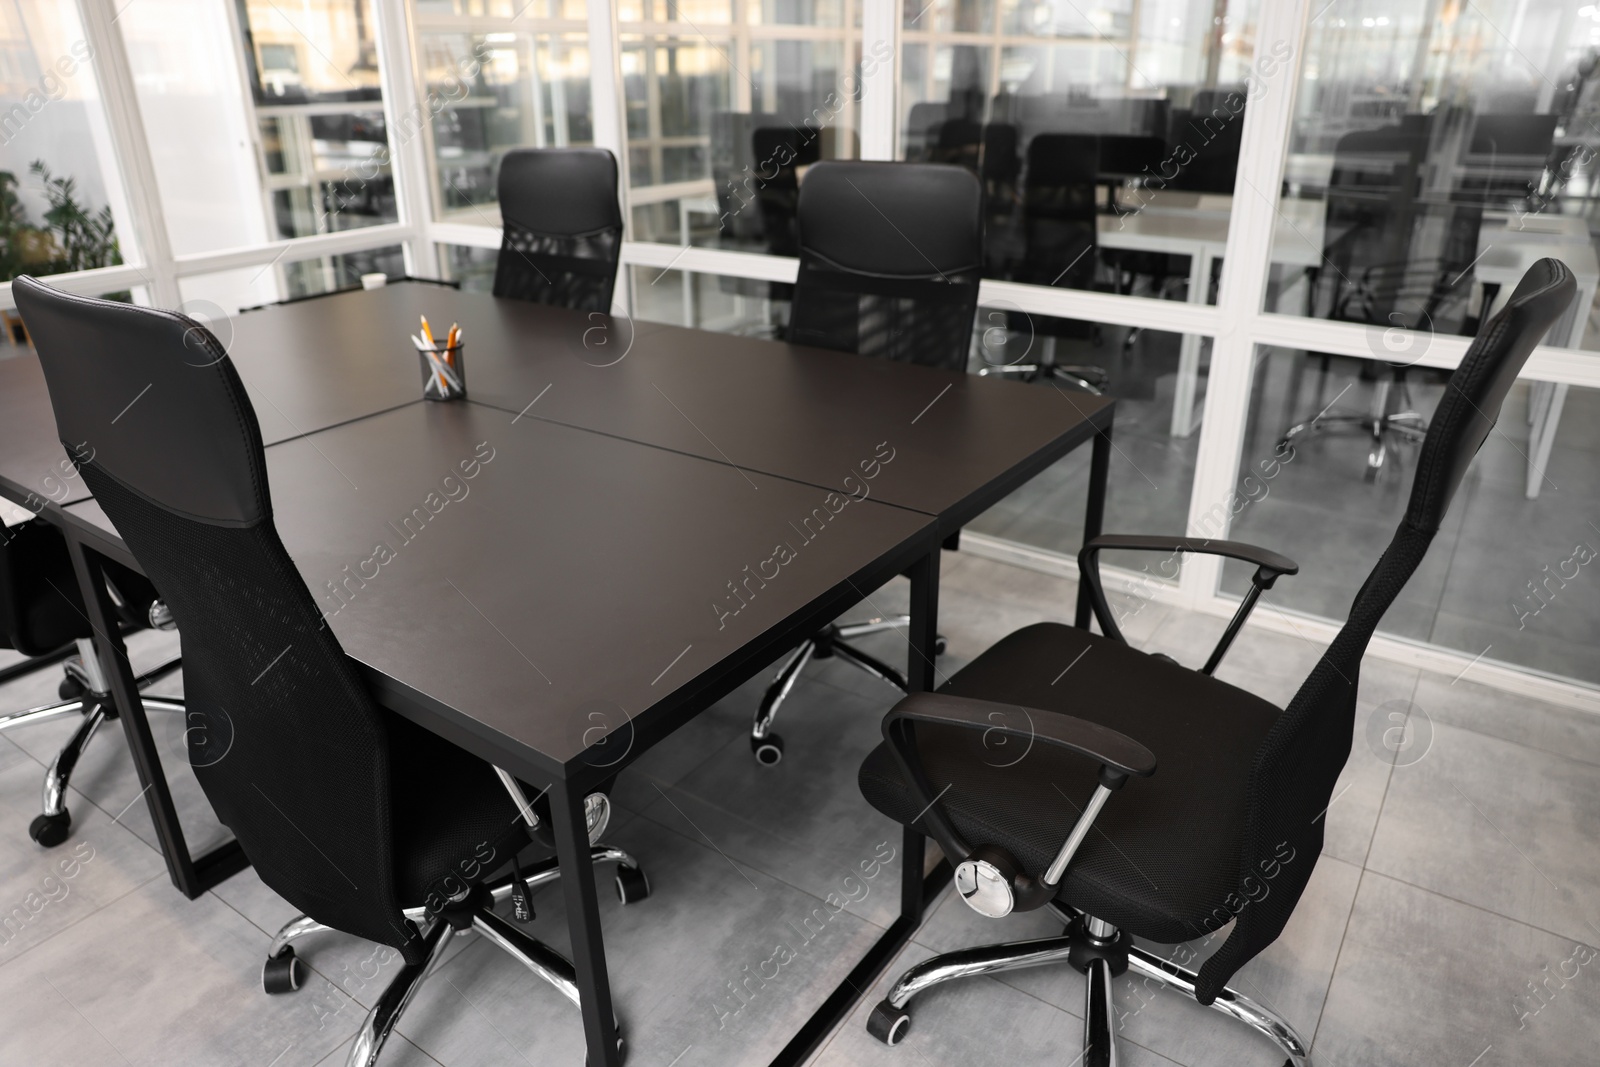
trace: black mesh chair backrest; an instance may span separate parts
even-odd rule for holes
[[[1070,288],[1090,289],[1096,268],[1100,137],[1086,134],[1039,134],[1029,142],[1023,176],[1023,194],[1026,253],[1019,280]]]
[[[402,916],[394,885],[388,741],[380,713],[322,618],[274,528],[262,442],[255,413],[231,361],[207,328],[180,314],[64,294],[26,276],[13,282],[13,295],[35,341],[62,440],[89,444],[77,458],[87,485],[171,610],[183,636],[185,694],[189,715],[206,729],[187,731],[192,744],[205,744],[208,757],[194,762],[195,774],[221,821],[231,829],[264,882],[306,914],[332,927],[397,948],[409,961],[420,961],[420,939]],[[214,758],[219,738],[226,738],[225,756]]]
[[[1493,427],[1512,384],[1537,343],[1571,303],[1576,288],[1572,274],[1559,260],[1542,259],[1529,270],[1503,309],[1486,323],[1447,383],[1422,446],[1407,510],[1392,540],[1356,596],[1347,621],[1268,734],[1254,760],[1246,793],[1246,825],[1240,867],[1239,900],[1246,901],[1226,942],[1201,970],[1201,993],[1208,1000],[1216,995],[1234,971],[1278,936],[1303,891],[1322,846],[1325,813],[1351,748],[1360,664],[1374,630],[1424,556],[1471,461]]]
[[[798,214],[800,262],[788,337],[793,342],[948,369],[965,370],[972,332],[983,253],[982,190],[977,176],[961,167],[933,164],[861,162],[823,162],[811,167],[801,185]]]
[[[768,253],[790,256],[798,255],[797,217],[799,192],[798,170],[820,161],[821,131],[809,126],[795,127],[787,124],[761,127],[753,131],[751,141],[754,160],[754,196],[758,204]]]
[[[619,260],[623,226],[617,195],[617,164],[609,150],[592,148],[546,148],[510,150],[501,160],[498,193],[503,225],[503,237],[493,285],[493,295],[586,311],[609,312]]]
[[[1323,257],[1328,269],[1320,270],[1313,308],[1318,317],[1458,334],[1466,322],[1483,211],[1480,200],[1423,190],[1431,123],[1412,122],[1347,134],[1337,143],[1325,210]]]

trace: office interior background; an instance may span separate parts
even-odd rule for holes
[[[976,375],[1051,360],[1119,399],[1105,528],[1239,539],[1285,550],[1302,570],[1276,587],[1251,628],[1318,645],[1329,641],[1404,510],[1418,445],[1403,433],[1289,432],[1330,415],[1431,411],[1478,325],[1536,258],[1558,257],[1577,277],[1580,304],[1537,348],[1423,567],[1386,618],[1367,657],[1561,708],[1600,713],[1600,598],[1593,561],[1600,547],[1600,64],[1600,7],[1572,0],[291,0],[0,0],[0,282],[28,273],[70,292],[180,309],[222,332],[239,309],[355,286],[367,272],[451,279],[487,291],[502,238],[495,188],[502,153],[519,146],[604,146],[619,159],[626,231],[614,308],[627,317],[763,337],[781,337],[798,263],[790,242],[794,167],[825,159],[936,161],[968,167],[985,187],[986,257],[968,369]],[[1349,135],[1385,126],[1409,130],[1426,187],[1465,207],[1422,222],[1401,243],[1405,267],[1426,275],[1413,311],[1366,320],[1333,302],[1325,206],[1356,167],[1341,155]],[[1076,451],[964,531],[962,553],[1063,578],[1075,577],[1089,457]],[[1227,618],[1249,586],[1249,568],[1198,555],[1166,560],[1107,553],[1108,575],[1127,621],[1176,609]],[[1099,164],[1075,179],[1091,190],[1094,241],[1062,248],[1036,225],[1045,173],[1093,142]],[[8,347],[25,343],[8,286],[0,291]]]
[[[118,7],[10,0],[0,7],[5,59],[0,122],[8,274],[33,273],[75,292],[181,307],[208,322],[247,307],[350,285],[365,271],[445,277],[487,289],[501,233],[494,188],[499,156],[511,146],[603,145],[620,159],[627,213],[618,309],[636,318],[768,336],[780,330],[796,265],[783,223],[784,191],[760,180],[789,157],[934,160],[972,167],[988,192],[987,260],[970,360],[974,371],[1055,357],[1104,369],[1122,406],[1106,528],[1177,529],[1297,547],[1307,576],[1285,586],[1259,623],[1327,639],[1352,584],[1399,517],[1413,446],[1391,440],[1388,465],[1369,478],[1366,441],[1340,436],[1278,454],[1284,431],[1323,409],[1365,411],[1394,361],[1406,363],[1410,405],[1427,411],[1489,296],[1540,254],[1558,255],[1576,271],[1586,309],[1546,339],[1518,388],[1527,418],[1495,435],[1448,537],[1385,624],[1373,654],[1446,670],[1466,668],[1513,690],[1587,706],[1600,679],[1600,598],[1562,587],[1578,546],[1595,545],[1594,419],[1600,335],[1593,330],[1599,14],[1578,3],[1259,4],[1242,0],[1094,3],[841,2],[460,0],[191,3],[145,0]],[[1451,269],[1458,300],[1399,322],[1357,323],[1319,297],[1323,207],[1341,136],[1422,115],[1430,187],[1481,192],[1478,244]],[[1040,133],[1101,136],[1100,210],[1121,212],[1081,260],[1030,244],[1024,162]],[[1074,455],[970,529],[968,550],[1071,574],[1087,458]],[[1248,576],[1207,557],[1159,564],[1107,557],[1141,597],[1229,614]],[[1520,530],[1513,551],[1491,550],[1479,530]],[[83,225],[51,230],[50,213],[83,212]]]

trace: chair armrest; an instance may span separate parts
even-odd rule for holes
[[[1099,724],[1063,713],[1029,708],[1019,705],[923,691],[903,698],[884,716],[883,731],[892,746],[896,744],[893,728],[902,721],[938,723],[1040,741],[1068,749],[1099,762],[1103,768],[1123,778],[1151,776],[1156,768],[1156,758],[1146,747],[1126,735]],[[1027,724],[997,721],[996,715],[1021,712]]]
[[[1098,554],[1105,549],[1186,552],[1224,556],[1255,564],[1257,568],[1251,580],[1252,585],[1201,672],[1210,676],[1218,665],[1262,593],[1271,588],[1278,577],[1298,574],[1298,565],[1286,556],[1244,542],[1160,535],[1101,535],[1085,544],[1078,555],[1080,578],[1089,593],[1091,605],[1105,635],[1123,643],[1127,643],[1115,621],[1105,596],[1098,568]]]
[[[1117,731],[1070,715],[1004,703],[932,693],[915,693],[903,699],[885,715],[882,730],[904,777],[923,806],[920,817],[949,859],[956,863],[956,889],[972,908],[991,917],[1040,907],[1052,899],[1068,865],[1109,796],[1131,777],[1148,777],[1156,770],[1156,758],[1145,746]],[[1040,741],[1078,753],[1100,764],[1098,786],[1046,872],[1040,878],[1029,877],[1004,849],[987,843],[972,849],[950,821],[923,770],[914,739],[914,725],[920,721]],[[1021,711],[1024,722],[1011,715]]]

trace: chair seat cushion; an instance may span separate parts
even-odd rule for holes
[[[528,846],[530,839],[519,812],[490,764],[397,715],[386,716],[391,758],[391,793],[397,893],[402,907],[434,906],[475,882],[482,880]],[[537,791],[524,787],[530,797]]]
[[[1281,709],[1236,687],[1093,633],[1060,624],[1040,624],[1012,633],[953,676],[940,692],[1073,715],[1118,730],[1149,748],[1158,761],[1152,777],[1131,780],[1109,799],[1064,877],[1057,899],[1140,936],[1170,944],[1211,932],[1227,921],[1226,900],[1239,888],[1246,782],[1253,758]],[[1048,867],[1095,789],[1098,764],[1056,746],[951,726],[917,724],[914,734],[922,765],[942,806],[968,843],[1002,845],[1035,877]],[[886,742],[869,754],[859,773],[860,788],[872,806],[903,824],[918,819],[925,804],[906,784]]]

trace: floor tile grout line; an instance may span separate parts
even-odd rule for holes
[[[1495,918],[1512,923],[1563,941],[1583,940],[1525,919],[1505,914],[1484,906],[1420,884],[1375,868],[1366,868],[1365,872],[1420,892],[1429,894]]]
[[[810,890],[796,885],[784,878],[774,874],[755,864],[746,860],[740,862],[747,868],[761,874],[775,882],[826,906],[826,899],[817,896]],[[689,837],[676,828],[652,817],[647,813],[639,813],[637,818],[647,821],[701,848],[705,847],[703,843]],[[887,931],[888,927],[848,909],[845,913],[877,931],[882,932]]]
[[[0,961],[0,970],[12,965],[37,949],[49,943],[62,934],[91,918],[162,877],[167,872],[161,871],[140,882],[45,937],[36,943],[25,948],[9,960]]]
[[[1327,982],[1322,991],[1321,1001],[1309,1041],[1308,1050],[1314,1054],[1317,1040],[1338,971],[1344,948],[1349,938],[1350,926],[1360,894],[1361,888],[1368,873],[1364,864],[1359,871],[1355,889],[1351,896],[1348,910],[1346,914],[1338,948],[1335,953],[1333,963],[1329,970]]]

